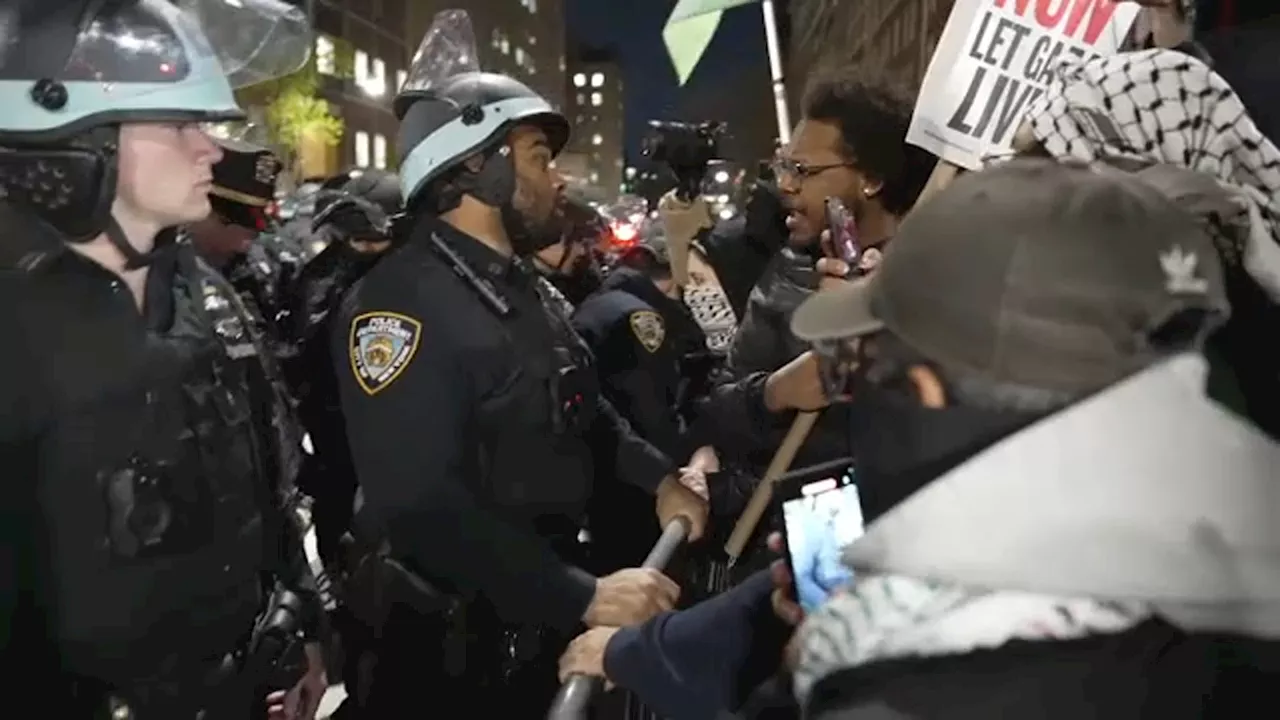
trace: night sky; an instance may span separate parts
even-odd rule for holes
[[[639,161],[639,146],[649,118],[716,119],[720,118],[680,118],[683,108],[689,105],[692,94],[713,92],[720,93],[746,72],[757,78],[764,88],[768,87],[767,55],[759,6],[752,4],[727,11],[711,44],[685,87],[678,87],[675,74],[662,41],[661,30],[674,3],[661,0],[566,0],[569,41],[609,48],[616,52],[623,70],[628,162]]]

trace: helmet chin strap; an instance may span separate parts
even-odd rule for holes
[[[115,218],[111,216],[104,231],[109,242],[122,254],[125,259],[124,269],[129,271],[144,268],[152,263],[172,246],[173,242],[161,243],[167,231],[162,231],[157,235],[155,244],[150,252],[140,253],[130,242],[125,232]]]

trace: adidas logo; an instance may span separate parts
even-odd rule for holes
[[[1165,275],[1165,287],[1168,292],[1175,295],[1206,295],[1209,290],[1209,283],[1207,279],[1197,276],[1198,259],[1196,253],[1184,251],[1180,246],[1175,246],[1169,250],[1160,254],[1159,259],[1161,267]]]

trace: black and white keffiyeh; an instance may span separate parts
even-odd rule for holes
[[[994,591],[926,581],[906,576],[863,574],[837,593],[806,619],[798,634],[798,660],[794,675],[794,692],[803,704],[817,681],[834,672],[887,660],[962,655],[982,649],[997,648],[1015,640],[1060,641],[1127,630],[1150,616],[1152,611],[1141,603],[1118,603],[1085,598],[1059,597],[1012,591]]]
[[[1257,129],[1237,94],[1223,78],[1200,61],[1176,50],[1154,49],[1064,64],[1025,116],[1034,135],[1051,155],[1090,163],[1120,159],[1177,166],[1212,176],[1241,204],[1241,232],[1232,233],[1235,252],[1254,279],[1276,299],[1280,300],[1280,150]]]

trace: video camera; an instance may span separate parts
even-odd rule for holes
[[[717,121],[696,123],[650,120],[651,133],[642,143],[643,155],[670,168],[677,181],[676,194],[681,200],[689,201],[697,196],[708,164],[719,156],[719,142],[726,129],[726,123]]]

